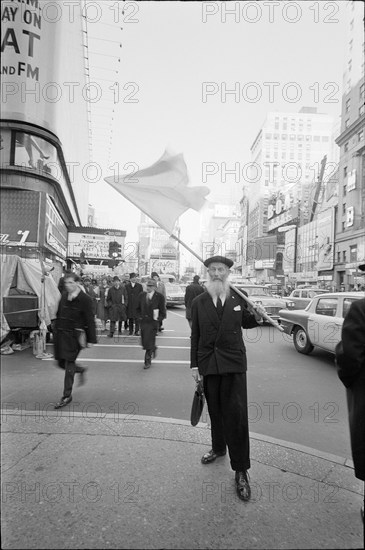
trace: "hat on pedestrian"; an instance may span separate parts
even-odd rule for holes
[[[152,272],[151,274],[151,278],[155,277],[155,276],[159,277],[158,273],[156,272]]]
[[[195,275],[193,278],[194,283],[195,282],[199,282],[200,278],[199,275]]]
[[[118,276],[114,276],[112,280],[114,281],[112,282],[116,281],[120,281],[120,278]]]
[[[129,278],[131,279],[132,278],[137,277],[137,274],[132,272],[132,273],[129,274]]]
[[[153,286],[157,288],[157,284],[155,280],[153,279],[148,279],[146,283],[146,286]]]
[[[211,263],[222,263],[226,265],[230,268],[232,267],[234,262],[230,259],[226,257],[217,255],[219,256],[215,256],[208,258],[204,261],[204,265],[208,268]]]
[[[88,277],[84,277],[83,280],[83,282],[91,282],[91,279]]]
[[[358,269],[362,270],[360,271],[365,271],[365,264],[362,264],[358,266]]]

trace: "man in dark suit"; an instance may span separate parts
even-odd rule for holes
[[[130,273],[129,278],[129,282],[126,283],[126,290],[128,298],[127,314],[129,330],[129,335],[133,335],[133,327],[134,329],[134,333],[137,337],[139,334],[139,322],[137,314],[137,310],[138,296],[143,292],[143,288],[141,284],[137,282],[137,277],[136,273]]]
[[[137,315],[140,321],[142,346],[145,351],[144,369],[148,369],[151,365],[151,359],[155,357],[157,348],[155,344],[160,320],[161,322],[166,316],[166,305],[164,296],[157,291],[157,282],[153,279],[149,279],[146,284],[147,292],[143,292],[138,296],[137,311],[136,309]]]
[[[186,311],[185,315],[191,329],[192,322],[191,319],[191,305],[194,298],[200,294],[204,292],[204,289],[199,283],[200,276],[196,275],[193,278],[193,282],[186,287],[185,294],[185,305]]]
[[[342,352],[340,343],[336,347],[336,358],[338,366],[338,373],[341,380],[346,387],[350,433],[351,446],[355,475],[360,480],[365,481],[365,298],[354,300],[343,322],[341,339],[342,343]],[[358,269],[365,272],[365,264],[361,264]],[[364,506],[362,505],[361,512],[361,516],[364,522]]]
[[[54,340],[54,356],[58,363],[59,367],[65,370],[63,396],[54,408],[57,409],[64,407],[72,401],[72,392],[75,373],[80,375],[79,382],[81,386],[85,381],[85,376],[86,368],[81,366],[76,363],[77,358],[81,350],[80,339],[80,331],[85,331],[86,340],[89,345],[96,343],[96,331],[91,299],[86,293],[82,291],[77,281],[78,277],[75,273],[69,272],[64,275],[65,290],[62,295],[59,304],[55,323]]]
[[[240,500],[249,501],[251,494],[247,472],[250,466],[247,392],[246,379],[247,363],[245,346],[243,341],[241,328],[250,328],[258,326],[265,311],[260,305],[253,310],[246,309],[246,301],[230,288],[228,278],[233,262],[226,257],[214,256],[206,260],[204,264],[208,269],[208,280],[206,284],[206,291],[195,298],[192,303],[191,364],[193,376],[197,382],[203,376],[204,391],[211,421],[212,450],[202,456],[201,463],[208,464],[215,461],[217,457],[225,455],[227,445],[229,451],[231,466],[235,473],[236,490]]]

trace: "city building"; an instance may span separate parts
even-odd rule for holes
[[[334,277],[337,288],[344,288],[348,290],[364,282],[363,278],[357,268],[359,264],[365,262],[365,140],[364,136],[365,118],[364,47],[363,16],[363,6],[361,2],[347,2],[346,10],[347,16],[347,48],[345,58],[344,85],[344,93],[342,99],[341,130],[336,142],[340,149],[339,174],[338,206],[336,214],[335,241]]]
[[[32,262],[41,259],[54,268],[51,273],[56,279],[62,274],[62,267],[66,265],[68,227],[87,225],[89,184],[87,174],[89,158],[89,133],[88,102],[82,92],[89,82],[85,68],[85,23],[80,6],[75,12],[72,26],[69,21],[67,10],[60,10],[55,20],[45,4],[35,0],[31,2],[19,2],[14,10],[5,4],[2,8],[2,54],[1,155],[0,161],[1,181],[1,250],[3,255],[16,254]],[[70,96],[72,84],[74,94],[72,102]]]
[[[177,241],[169,236],[165,230],[161,228],[145,214],[141,212],[141,221],[138,229],[139,237],[139,247],[138,254],[139,266],[138,273],[141,275],[150,275],[153,271],[159,274],[166,273],[172,274],[179,279],[180,271],[180,253]],[[179,229],[177,226],[174,234],[179,235]]]
[[[314,198],[319,198],[316,194],[325,177],[323,165],[330,172],[336,168],[336,151],[333,146],[334,123],[332,117],[318,112],[316,107],[302,107],[299,112],[269,112],[251,147],[252,165],[250,180],[245,182],[241,206],[245,212],[241,214],[242,225],[247,219],[247,231],[240,227],[240,238],[245,238],[250,245],[251,251],[241,266],[242,275],[262,280],[284,282],[285,276],[284,272],[285,234],[279,230],[289,224],[302,226],[310,222]],[[276,238],[277,248],[269,247],[271,256],[267,256],[267,251],[262,251],[265,236]]]

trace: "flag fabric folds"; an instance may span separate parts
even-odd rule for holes
[[[171,235],[178,217],[191,208],[199,212],[205,202],[205,197],[210,191],[207,186],[188,187],[188,177],[186,164],[182,154],[172,155],[165,151],[161,158],[151,166],[126,176],[110,176],[104,180],[123,196],[131,202]]]

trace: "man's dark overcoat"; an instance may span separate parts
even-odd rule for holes
[[[126,290],[124,285],[122,285],[117,288],[113,286],[109,289],[107,296],[107,305],[109,309],[109,317],[110,321],[114,322],[119,321],[126,321],[127,317],[126,313],[128,304],[128,298]]]
[[[134,288],[130,282],[126,283],[126,290],[128,297],[127,317],[133,319],[137,317],[138,296],[143,292],[143,288],[141,284],[137,282],[135,283]]]
[[[163,320],[166,316],[166,304],[164,296],[160,292],[155,291],[150,301],[147,304],[147,292],[143,292],[138,296],[137,311],[137,317],[140,321],[141,331],[141,340],[143,349],[150,350],[155,348],[155,343],[159,322]],[[158,319],[154,321],[153,314],[153,310],[159,309]]]
[[[85,330],[88,343],[97,343],[96,331],[91,299],[87,294],[80,290],[79,294],[70,301],[67,292],[63,293],[60,300],[56,317],[54,336],[54,355],[56,360],[75,361],[81,349],[78,342],[78,337],[76,329],[81,329]]]
[[[210,295],[206,291],[195,298],[192,303],[191,361],[191,368],[198,367],[200,375],[218,375],[230,373],[244,373],[247,369],[246,348],[243,340],[241,328],[252,328],[259,325],[254,316],[246,309],[244,299],[231,290],[229,295],[225,301],[221,323],[219,320],[216,308]]]
[[[203,293],[204,292],[204,288],[198,283],[193,282],[186,287],[185,293],[185,297],[184,302],[185,300],[186,315],[186,319],[190,320],[191,318],[191,308],[192,300],[197,296]]]
[[[365,298],[353,302],[347,315],[344,320],[342,331],[342,342],[344,358],[344,362],[341,366],[341,373],[346,381],[352,455],[355,469],[355,476],[361,480],[365,480]]]

